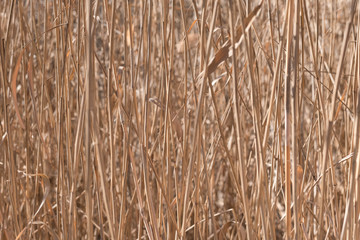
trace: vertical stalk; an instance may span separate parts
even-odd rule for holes
[[[237,91],[238,82],[236,58],[235,43],[234,18],[233,9],[233,4],[231,0],[229,2],[230,9],[229,7],[230,20],[229,18],[230,25],[231,41],[232,42],[231,46],[233,53],[232,58],[233,66],[232,78],[233,112],[235,124],[236,134],[236,152],[237,152],[240,169],[241,190],[244,209],[243,209],[245,217],[246,225],[246,229],[247,239],[253,239],[252,234],[252,225],[249,206],[246,188],[247,188],[247,182],[245,168],[246,165],[245,160],[242,156],[243,151],[241,145],[241,134],[240,130],[241,128],[240,121],[239,117],[240,117],[238,92]],[[243,29],[244,33],[245,31],[244,27]]]
[[[295,29],[295,37],[294,35],[295,42],[295,46],[294,63],[293,61],[294,69],[294,74],[292,88],[291,106],[292,120],[292,132],[291,136],[292,146],[292,187],[294,222],[294,239],[298,239],[299,235],[298,202],[298,185],[297,181],[298,181],[297,175],[298,153],[298,108],[298,75],[299,53],[299,25],[298,27],[300,13],[299,8],[300,2],[299,0],[295,0],[295,17],[294,21]]]
[[[289,15],[288,20],[287,42],[287,46],[286,48],[287,52],[285,72],[285,185],[285,194],[286,202],[285,200],[286,212],[286,239],[292,239],[291,232],[292,227],[291,222],[291,186],[290,188],[291,180],[290,176],[291,163],[290,154],[291,134],[290,111],[290,104],[291,98],[290,100],[291,72],[291,48],[293,28],[293,1],[289,0],[290,2],[289,10],[287,14]],[[295,119],[292,120],[295,121]]]
[[[93,101],[92,99],[96,96],[93,96],[94,88],[94,82],[93,74],[94,74],[92,61],[93,57],[92,20],[92,7],[91,0],[86,0],[85,4],[85,10],[86,18],[85,16],[86,34],[86,68],[85,91],[85,192],[86,204],[87,226],[87,233],[88,239],[93,239],[92,213],[92,195],[91,191],[92,179],[92,171],[91,148],[91,141],[90,124],[92,123],[91,119],[93,118]]]
[[[111,222],[117,226],[117,222],[115,218],[114,194],[115,180],[116,180],[115,173],[115,160],[114,151],[113,124],[112,107],[111,103],[112,91],[112,80],[113,72],[114,58],[113,54],[114,50],[114,36],[115,16],[116,0],[112,0],[111,22],[110,26],[111,28],[110,32],[109,53],[110,57],[109,58],[108,80],[107,83],[107,100],[108,122],[109,133],[110,155],[110,194],[110,206]],[[115,229],[109,231],[114,234],[113,232]]]

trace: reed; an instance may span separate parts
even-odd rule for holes
[[[138,1],[118,0],[90,1],[59,0],[21,1],[9,0],[0,3],[0,239],[293,239],[356,239],[359,231],[360,199],[360,131],[359,50],[360,22],[358,1],[279,0],[208,0]]]

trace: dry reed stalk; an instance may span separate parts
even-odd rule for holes
[[[359,13],[356,0],[322,1],[315,0],[281,1],[246,0],[240,1],[213,0],[147,1],[58,1],[0,1],[0,199],[0,239],[140,239],[144,238],[155,239],[354,239],[360,228],[357,220],[359,213],[359,125]]]
[[[86,44],[86,69],[85,92],[85,151],[86,155],[85,164],[85,188],[86,204],[87,226],[87,234],[88,238],[93,238],[93,227],[92,222],[93,210],[91,186],[92,184],[92,168],[91,147],[91,124],[94,124],[93,118],[94,112],[93,100],[94,96],[94,84],[93,53],[93,39],[92,22],[93,14],[91,1],[87,0],[85,8]]]

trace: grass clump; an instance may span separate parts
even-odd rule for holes
[[[357,0],[321,1],[315,0],[278,1],[263,0],[143,1],[112,0],[97,1],[21,1],[0,1],[0,231],[0,239],[294,239],[356,239],[359,230],[359,141],[360,137],[359,46],[359,15]]]

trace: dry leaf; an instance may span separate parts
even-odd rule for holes
[[[215,71],[218,66],[229,57],[233,54],[229,51],[231,45],[231,41],[229,40],[225,42],[223,46],[218,50],[208,66],[208,74],[210,74]],[[263,1],[256,7],[255,7],[253,11],[245,18],[244,19],[243,23],[246,30],[250,27],[255,18],[259,12],[261,8]],[[236,43],[236,47],[238,46],[242,38],[243,34],[243,30],[241,26],[239,26],[236,31],[235,41]]]
[[[339,101],[337,109],[335,115],[334,119],[336,120],[338,117],[339,112],[340,112],[343,101],[345,98],[347,91],[347,85],[346,85],[341,98],[341,101]]]
[[[191,33],[188,35],[188,39],[189,47],[190,49],[196,47],[199,41],[199,35],[195,33]],[[183,39],[183,40],[176,44],[176,48],[178,53],[183,53],[185,49],[185,39]]]

